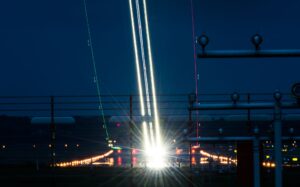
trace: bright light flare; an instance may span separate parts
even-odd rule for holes
[[[156,146],[154,147],[148,148],[146,151],[146,163],[147,167],[154,169],[162,169],[166,167],[167,167],[167,163],[166,156],[167,158],[167,153],[166,149],[162,146]]]

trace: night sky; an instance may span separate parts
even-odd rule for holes
[[[47,95],[96,94],[93,71],[88,43],[88,37],[84,14],[83,0],[10,0],[1,2],[0,11],[0,64],[0,95]],[[196,32],[197,36],[204,32],[211,38],[207,49],[253,49],[249,38],[257,32],[264,36],[264,42],[261,49],[295,49],[300,48],[300,20],[300,2],[296,0],[246,0],[195,0]],[[190,0],[148,0],[148,12],[158,93],[188,93],[194,91],[194,72],[192,26]],[[96,60],[101,89],[103,94],[122,94],[137,93],[136,79],[128,0],[87,0]],[[290,58],[278,59],[229,59],[225,60],[217,59],[204,60],[198,59],[199,81],[199,87],[200,93],[230,93],[234,91],[247,92],[272,92],[278,88],[284,92],[289,92],[291,84],[300,80],[299,75],[300,59]]]

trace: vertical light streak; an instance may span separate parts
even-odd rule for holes
[[[139,5],[140,0],[135,0],[136,12],[137,19],[138,25],[138,32],[141,56],[142,65],[143,71],[140,70],[140,65],[137,46],[137,35],[134,21],[135,17],[133,13],[133,0],[129,0],[131,16],[131,21],[133,32],[133,36],[135,52],[137,71],[139,82],[139,90],[141,95],[143,88],[145,88],[146,96],[146,108],[144,108],[144,98],[141,97],[141,102],[143,102],[143,113],[143,123],[142,121],[144,141],[146,161],[148,167],[157,168],[162,168],[166,166],[165,161],[165,151],[162,145],[161,140],[160,128],[158,111],[157,107],[157,103],[155,85],[155,80],[154,76],[152,55],[148,22],[147,9],[145,0],[143,1],[144,19],[145,24],[146,28],[146,37],[148,60],[149,62],[147,66],[146,62],[144,40],[142,25],[140,3]],[[154,116],[152,116],[151,102],[150,97],[152,94],[152,98],[153,112]],[[142,87],[141,73],[143,73],[143,77],[144,87]],[[148,74],[151,81],[148,82]],[[152,91],[150,96],[150,90]],[[146,117],[145,110],[147,114]]]
[[[136,37],[134,15],[133,16],[132,0],[129,0],[130,10],[131,22],[132,30],[132,34],[134,46],[135,58],[136,68],[138,81],[139,93],[140,100],[141,114],[143,117],[145,114],[144,101],[143,90],[141,80],[139,60],[137,45],[137,41]]]
[[[151,141],[151,149],[152,149],[157,146],[155,140],[154,136],[153,125],[151,121],[149,124],[150,133]]]
[[[143,34],[141,18],[139,2],[139,0],[136,0],[136,6],[137,16],[139,32],[140,47],[142,59],[143,65],[144,75],[144,79],[146,95],[146,102],[148,115],[151,116],[151,109],[149,93],[149,87],[148,80],[147,69],[145,57],[144,45],[143,38]]]
[[[151,46],[150,37],[148,20],[148,16],[147,9],[146,0],[143,0],[144,11],[144,15],[146,31],[147,45],[149,60],[150,74],[152,90],[153,102],[154,117],[155,123],[156,136],[157,140],[157,145],[161,145],[160,125],[159,122],[157,106],[156,92],[155,85],[155,80],[153,70],[153,63]]]
[[[147,127],[147,123],[145,121],[142,123],[143,127],[144,139],[145,152],[147,152],[150,146],[149,138],[148,133]]]

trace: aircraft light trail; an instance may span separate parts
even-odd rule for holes
[[[130,15],[131,21],[133,42],[134,46],[135,59],[136,69],[138,81],[138,85],[140,97],[141,114],[143,118],[142,127],[143,130],[144,150],[146,158],[146,163],[148,167],[155,168],[162,168],[166,166],[165,161],[165,150],[161,140],[161,136],[159,120],[159,116],[157,107],[157,103],[155,83],[153,62],[151,46],[150,33],[149,28],[147,7],[146,0],[142,0],[143,9],[140,9],[140,0],[135,0],[136,13],[134,14],[132,0],[129,0]],[[139,44],[141,56],[138,53],[137,47],[138,48],[136,28],[135,23],[136,25],[135,19],[137,19],[138,27],[139,39]],[[143,95],[143,88],[145,89],[146,99],[146,109],[144,103],[145,103]],[[143,32],[143,24],[145,25],[146,37],[144,39]],[[143,10],[144,22],[142,22],[141,15],[141,10]],[[144,41],[146,41],[147,47],[147,56],[145,50]],[[149,88],[148,75],[150,78],[150,89]],[[142,78],[143,77],[144,84],[142,87]],[[140,68],[142,66],[143,70],[141,73]],[[147,67],[146,60],[149,62]],[[152,101],[152,109],[150,103]],[[141,64],[140,59],[141,57],[142,65]],[[149,90],[150,90],[151,88],[151,96]],[[154,115],[152,117],[152,110]],[[140,74],[143,73],[143,76]],[[147,114],[144,112],[147,111]],[[152,97],[150,100],[150,96]]]

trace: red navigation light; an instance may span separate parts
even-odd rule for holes
[[[137,154],[138,150],[137,152],[137,149],[132,149],[132,154]]]
[[[120,149],[116,151],[118,152],[116,153],[121,154],[122,152],[122,150]]]
[[[118,157],[117,162],[118,166],[121,166],[122,164],[122,158],[120,157]]]
[[[134,166],[135,165],[137,164],[137,158],[135,157],[134,156],[132,161]]]

